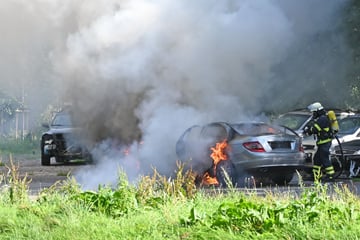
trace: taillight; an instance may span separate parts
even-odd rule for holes
[[[243,146],[250,151],[255,152],[265,152],[265,150],[262,145],[258,142],[257,141],[255,142],[249,142],[243,143]]]
[[[300,152],[304,152],[304,148],[302,144],[300,144],[299,149]]]

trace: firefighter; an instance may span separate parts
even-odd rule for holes
[[[316,139],[317,150],[314,156],[313,173],[315,180],[320,180],[322,167],[323,169],[324,167],[326,175],[323,179],[325,181],[332,181],[335,172],[330,159],[330,149],[333,136],[331,127],[331,123],[323,106],[319,102],[315,102],[307,107],[309,111],[311,111],[313,115],[311,123],[304,129],[304,135],[314,135]]]

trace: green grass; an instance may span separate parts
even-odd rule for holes
[[[233,189],[224,193],[217,189],[198,189],[193,186],[193,173],[183,173],[181,165],[175,179],[169,179],[156,173],[151,176],[144,176],[136,186],[129,184],[125,174],[120,174],[116,189],[102,187],[95,191],[82,191],[74,179],[59,182],[44,190],[37,196],[30,198],[27,194],[29,183],[27,179],[21,179],[17,173],[18,169],[13,167],[6,186],[1,188],[0,197],[0,239],[360,239],[360,202],[358,197],[348,190],[346,186],[331,188],[327,185],[317,185],[312,188],[305,188],[298,196],[291,193],[267,193],[265,197],[247,193],[241,193]]]
[[[16,155],[21,155],[26,157],[27,158],[32,159],[36,157],[39,157],[40,153],[40,142],[37,140],[26,139],[24,140],[20,139],[8,138],[1,138],[0,141],[0,155],[3,156],[7,156],[11,154]]]
[[[196,194],[195,199],[183,199],[173,197],[155,207],[147,205],[135,205],[129,201],[131,209],[124,214],[112,215],[113,212],[105,212],[97,208],[92,208],[90,202],[84,203],[77,198],[81,192],[67,195],[53,193],[44,195],[37,201],[28,201],[21,204],[11,204],[3,199],[0,205],[0,239],[240,239],[360,239],[359,201],[353,196],[349,197],[346,192],[341,198],[330,198],[317,190],[313,190],[297,199],[279,199],[273,196],[262,197],[248,196],[238,193],[229,195],[211,196],[201,193]],[[98,193],[97,198],[102,198],[104,193]],[[136,201],[136,197],[131,192],[132,200]]]

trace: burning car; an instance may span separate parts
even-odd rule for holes
[[[303,167],[305,163],[305,158],[302,146],[302,138],[294,131],[288,128],[261,122],[246,122],[233,124],[224,122],[215,122],[202,126],[195,126],[191,127],[185,131],[176,144],[176,151],[177,155],[181,161],[190,166],[192,170],[201,176],[205,183],[218,184],[218,185],[227,186],[230,180],[233,185],[243,185],[243,180],[248,176],[252,176],[257,182],[270,180],[274,183],[281,185],[289,183],[291,181],[296,170]]]
[[[91,161],[91,156],[89,152],[85,146],[81,142],[79,137],[80,135],[80,129],[73,126],[70,113],[66,111],[62,111],[55,114],[50,124],[43,124],[44,128],[45,126],[49,130],[42,134],[41,141],[41,164],[47,166],[51,164],[51,158],[55,158],[55,162],[62,163],[68,162],[75,159],[82,159],[87,161]]]

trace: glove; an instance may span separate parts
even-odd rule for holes
[[[337,136],[338,130],[333,130],[333,135],[335,138],[336,134]]]
[[[311,130],[309,126],[306,126],[303,131],[303,135],[311,135]]]

